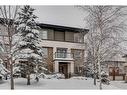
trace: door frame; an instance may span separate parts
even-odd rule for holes
[[[63,73],[65,76],[65,78],[68,78],[68,62],[59,62],[59,73]],[[62,70],[62,71],[61,72],[61,70]]]

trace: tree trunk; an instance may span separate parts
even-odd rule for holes
[[[30,85],[30,73],[28,73],[27,80],[27,85]]]
[[[14,85],[13,72],[13,64],[11,62],[11,90],[14,90]]]
[[[39,78],[37,77],[35,78],[37,82],[39,82]]]
[[[96,85],[96,73],[94,73],[94,85]]]
[[[115,69],[114,67],[112,72],[113,74],[112,73],[113,76],[113,80],[115,80]]]
[[[30,62],[28,60],[27,66],[28,64],[27,71],[28,69],[27,74],[27,85],[30,85]]]
[[[102,88],[102,83],[101,79],[102,81],[101,74],[101,65],[100,60],[99,58],[98,66],[99,70],[99,74],[98,75],[100,83],[99,85],[100,91]]]
[[[96,77],[97,79],[96,72],[96,66],[94,62],[94,85],[96,85]]]

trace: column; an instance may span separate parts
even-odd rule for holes
[[[71,62],[70,67],[71,74],[72,73],[74,73],[74,62]]]
[[[55,59],[55,57],[56,47],[53,47],[53,59]]]
[[[69,47],[67,52],[70,54],[67,54],[67,58],[71,59],[71,49]]]
[[[59,72],[59,62],[57,61],[55,61],[55,72]]]

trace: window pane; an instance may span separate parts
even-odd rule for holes
[[[57,48],[57,57],[60,58],[66,58],[67,56],[67,49],[63,48]]]
[[[72,32],[66,31],[65,34],[65,41],[74,42],[74,33]]]
[[[55,40],[60,41],[65,41],[65,32],[63,32],[55,31]]]

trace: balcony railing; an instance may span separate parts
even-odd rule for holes
[[[57,52],[55,52],[55,60],[56,58],[61,59],[73,59],[73,54],[71,53]]]

